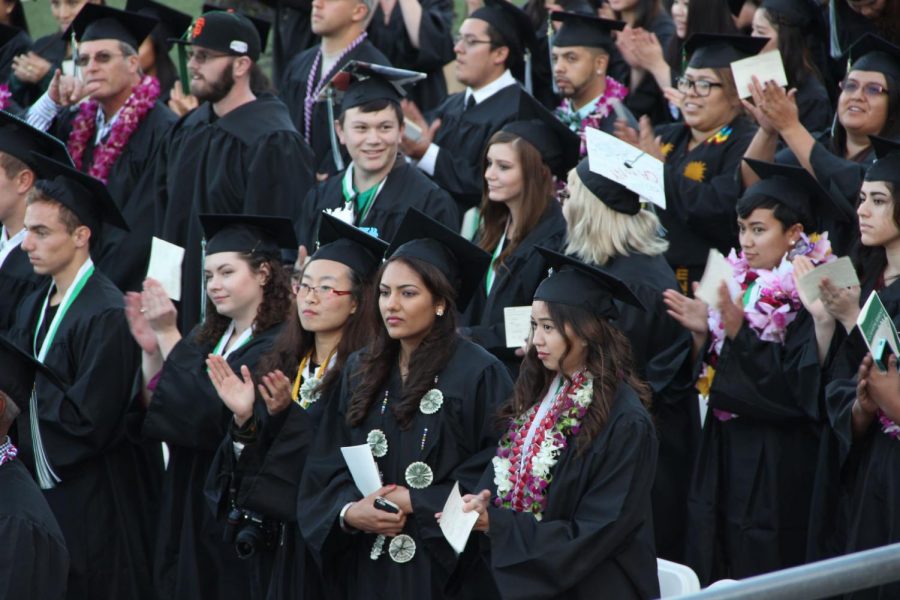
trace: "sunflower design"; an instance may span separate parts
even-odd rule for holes
[[[420,401],[420,411],[424,414],[428,415],[433,414],[439,411],[443,402],[443,395],[441,391],[437,389],[432,389],[425,393],[425,394]]]
[[[675,146],[671,143],[663,143],[660,148],[661,151],[663,156],[666,157],[670,154],[674,147]]]
[[[374,457],[379,458],[385,456],[388,451],[388,441],[383,431],[379,429],[373,429],[368,434],[366,440],[371,450]]]
[[[425,462],[417,461],[410,464],[405,471],[405,479],[409,486],[414,489],[424,489],[432,484],[434,477],[431,469]]]
[[[702,161],[690,161],[685,167],[683,174],[686,178],[700,182],[704,181],[705,172],[707,167],[706,163]]]
[[[412,537],[404,533],[393,538],[389,546],[389,555],[393,561],[402,564],[410,561],[414,557],[416,550],[416,544]]]

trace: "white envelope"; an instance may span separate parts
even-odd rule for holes
[[[369,444],[362,444],[356,446],[342,447],[341,451],[349,469],[354,482],[363,496],[368,496],[382,487],[381,478]]]
[[[819,266],[799,279],[798,284],[801,290],[812,303],[820,297],[819,285],[823,278],[828,278],[832,284],[839,288],[851,287],[859,285],[858,277],[850,258],[846,256],[840,258],[836,261]]]
[[[504,322],[507,348],[520,348],[525,344],[531,333],[531,305],[526,306],[504,307]]]
[[[730,63],[731,68],[736,87],[741,98],[747,98],[751,96],[749,87],[752,82],[752,77],[756,76],[761,85],[773,79],[780,87],[787,87],[788,83],[781,56],[779,50],[774,50]]]
[[[719,289],[723,280],[728,285],[730,297],[734,300],[740,292],[740,286],[734,281],[732,268],[723,255],[715,249],[711,249],[708,258],[706,267],[694,297],[702,300],[713,309],[719,304]]]
[[[156,279],[162,286],[170,298],[175,301],[180,301],[181,295],[181,286],[182,264],[184,253],[183,248],[156,237],[152,237],[151,254],[146,278]]]
[[[467,513],[462,510],[464,504],[459,488],[460,483],[456,482],[444,505],[439,526],[446,540],[458,555],[462,553],[473,528],[478,519],[478,513],[473,511]]]

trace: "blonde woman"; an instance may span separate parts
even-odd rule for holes
[[[567,194],[563,207],[563,214],[567,222],[567,238],[565,252],[587,263],[596,265],[625,282],[646,307],[645,312],[617,301],[618,315],[615,323],[629,339],[638,373],[652,387],[654,418],[660,433],[659,465],[653,492],[653,506],[657,551],[659,556],[681,562],[684,517],[686,509],[687,488],[695,443],[699,436],[699,418],[696,393],[692,391],[690,360],[691,338],[667,313],[661,297],[664,289],[678,289],[678,283],[664,256],[670,244],[662,237],[659,219],[653,211],[642,207],[638,196],[618,183],[590,171],[586,157],[569,175]]]

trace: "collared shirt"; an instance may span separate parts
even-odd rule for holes
[[[474,97],[476,105],[483,102],[501,90],[511,85],[517,85],[518,82],[507,68],[502,75],[490,83],[477,90],[467,87],[465,94],[466,104],[470,96]],[[440,147],[432,142],[422,157],[418,162],[416,166],[430,176],[434,175],[435,166]]]
[[[108,135],[118,119],[124,106],[120,107],[107,122],[103,109],[98,109],[96,116],[96,127],[95,144],[101,143]]]
[[[21,244],[24,239],[27,230],[24,228],[10,238],[8,232],[5,227],[2,227],[2,233],[0,233],[0,267],[1,267],[10,253]]]
[[[45,92],[32,106],[28,111],[26,117],[28,124],[42,131],[47,131],[57,114],[62,109],[61,105],[57,104],[49,97],[49,93]],[[96,119],[96,130],[94,143],[99,144],[109,133],[111,129],[119,117],[121,113],[123,106],[107,121],[103,111],[98,109]]]
[[[0,466],[16,458],[19,450],[12,444],[11,439],[7,436],[5,436],[5,441],[0,446]]]
[[[568,99],[565,100],[566,112],[560,111],[558,117],[568,126],[570,130],[576,133],[580,133],[582,121],[593,113],[601,96],[598,96],[578,110],[573,110],[572,102]]]

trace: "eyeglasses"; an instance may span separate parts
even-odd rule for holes
[[[92,59],[98,64],[100,65],[109,63],[114,57],[124,56],[124,53],[114,53],[107,51],[100,51],[92,55],[88,54],[78,54],[73,61],[76,66],[81,67],[85,67],[89,65]]]
[[[493,44],[492,40],[482,40],[478,39],[473,36],[469,35],[458,35],[454,37],[454,46],[461,43],[466,50],[470,50],[479,44]]]
[[[305,283],[292,282],[292,286],[294,290],[294,293],[300,297],[305,298],[311,291],[317,298],[328,298],[345,296],[352,294],[352,291],[346,291],[338,290],[330,286],[325,285],[311,286]]]
[[[861,89],[866,97],[873,98],[888,93],[888,89],[883,85],[873,82],[862,84],[858,81],[854,79],[848,79],[839,83],[839,86],[843,92],[852,95]]]
[[[722,83],[705,80],[693,80],[683,76],[676,79],[676,86],[679,92],[687,94],[693,89],[694,93],[699,97],[705,97],[709,96],[713,87],[723,87]]]
[[[231,56],[231,54],[210,52],[206,50],[198,49],[191,49],[186,52],[186,56],[188,61],[194,60],[193,61],[200,65],[204,64],[210,60],[223,57]]]

